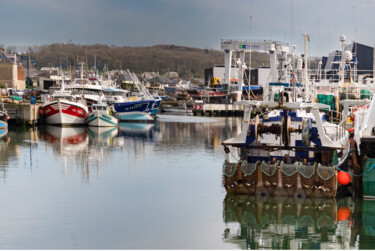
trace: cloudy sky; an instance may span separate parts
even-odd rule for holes
[[[355,41],[371,46],[375,46],[375,32],[372,31],[375,26],[375,0],[0,0],[0,21],[2,25],[0,43],[6,46],[15,45],[37,45],[68,41],[78,44],[93,44],[98,43],[121,46],[147,46],[159,44],[172,44],[211,49],[220,49],[220,38],[241,39],[250,39],[250,27],[252,38],[256,40],[276,40],[296,44],[299,52],[303,50],[303,43],[302,32],[310,35],[310,51],[312,55],[321,56],[339,47],[339,36],[345,33],[348,42]]]

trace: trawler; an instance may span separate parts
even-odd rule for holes
[[[288,93],[280,93],[279,102],[269,101],[238,101],[236,105],[243,105],[245,109],[241,133],[235,137],[222,142],[226,156],[223,166],[223,185],[228,193],[234,193],[264,196],[322,197],[327,198],[335,197],[337,190],[337,169],[346,167],[349,148],[349,134],[344,127],[344,123],[334,124],[326,120],[326,116],[322,109],[330,110],[328,105],[316,103],[285,102]],[[265,112],[250,120],[251,111],[255,108],[262,108]],[[233,157],[236,161],[232,162]]]

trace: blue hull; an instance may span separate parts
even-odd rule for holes
[[[160,106],[161,102],[161,99],[157,99],[152,105],[151,114],[156,115]]]
[[[145,100],[141,101],[127,102],[118,103],[114,103],[112,106],[113,110],[115,113],[117,118],[122,121],[152,121],[156,120],[151,116],[152,112],[151,114],[152,109],[155,109],[155,106],[153,106],[156,101],[157,100]]]
[[[0,120],[0,128],[8,128],[8,123],[4,121]]]

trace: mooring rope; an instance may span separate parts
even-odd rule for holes
[[[349,173],[348,171],[343,170],[339,168],[337,164],[333,165],[333,162],[332,164],[333,166],[336,170],[344,172],[356,177],[359,177],[371,172],[372,171],[375,169],[375,164],[372,165],[369,169],[364,172],[360,174]],[[356,151],[356,148],[351,148],[348,152],[345,157],[346,158],[351,152]]]

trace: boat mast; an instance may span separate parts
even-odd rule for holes
[[[307,64],[308,60],[307,49],[307,44],[310,40],[308,34],[305,33],[303,34],[304,38],[304,66],[303,73],[304,71],[303,82],[304,87],[305,85],[306,101],[309,102],[311,101],[310,98],[311,97],[310,92],[310,87],[308,81],[308,75]]]

